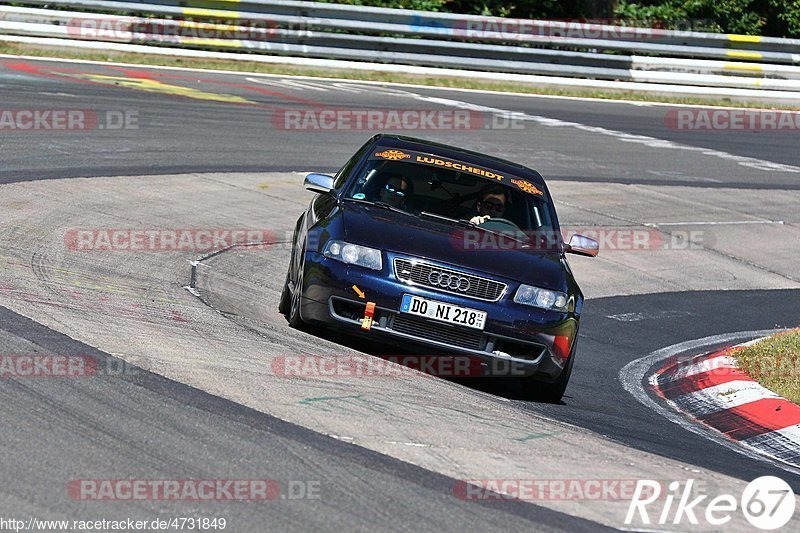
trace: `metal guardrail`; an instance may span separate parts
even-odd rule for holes
[[[288,0],[210,0],[197,2],[201,7],[191,7],[192,2],[183,0],[152,0],[148,3],[118,1],[86,0],[23,1],[17,3],[92,9],[107,9],[130,13],[157,13],[191,17],[246,19],[257,19],[267,15],[274,20],[316,21],[322,27],[336,27],[371,32],[391,32],[423,36],[507,42],[544,42],[548,36],[560,41],[579,33],[578,39],[592,39],[592,34],[615,36],[608,45],[613,50],[614,41],[625,42],[629,41],[706,48],[735,49],[732,57],[758,59],[751,53],[744,57],[736,54],[742,52],[781,52],[796,54],[800,49],[800,39],[785,39],[768,37],[605,25],[572,21],[515,19],[469,15]]]
[[[188,7],[180,0],[152,0],[148,3],[99,0],[22,1],[17,3],[57,7],[61,10],[0,6],[0,30],[1,34],[153,45],[166,45],[198,49],[404,64],[472,70],[643,82],[794,91],[800,87],[800,40],[609,26],[555,21],[521,20],[286,0],[219,0],[201,3],[203,7]],[[87,12],[64,11],[69,8],[91,10]],[[93,24],[99,25],[98,31],[90,31]]]
[[[588,35],[596,33],[603,35],[615,34],[630,40],[646,39],[652,42],[679,45],[715,46],[724,48],[753,49],[772,51],[794,52],[800,49],[800,39],[785,39],[743,35],[667,30],[656,28],[628,27],[565,21],[515,19],[446,13],[288,0],[212,0],[201,2],[203,7],[185,7],[192,2],[178,0],[151,0],[151,4],[181,8],[184,15],[224,17],[232,14],[236,18],[243,18],[245,12],[298,17],[312,17],[364,23],[384,23],[410,26],[413,33],[441,35],[453,30],[491,32],[484,29],[494,27],[503,28],[492,38],[502,40],[524,40],[526,35],[557,36],[568,37],[576,25]],[[74,6],[90,2],[24,2],[20,3],[55,5],[62,4]],[[116,2],[136,6],[139,2]]]

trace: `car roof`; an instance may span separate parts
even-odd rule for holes
[[[484,154],[448,145],[416,138],[397,135],[379,134],[372,138],[376,143],[383,147],[403,149],[428,153],[463,162],[490,168],[504,174],[508,174],[529,180],[537,185],[545,186],[543,177],[536,171],[513,162]]]

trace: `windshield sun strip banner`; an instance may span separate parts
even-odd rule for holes
[[[533,183],[518,177],[499,173],[488,168],[451,159],[440,156],[409,150],[401,150],[392,148],[377,147],[369,159],[373,160],[381,160],[407,162],[437,168],[446,168],[474,175],[496,183],[500,183],[512,186],[526,193],[544,197],[544,193]]]

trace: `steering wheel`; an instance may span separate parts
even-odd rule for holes
[[[517,224],[512,221],[508,219],[502,218],[490,218],[477,227],[484,227],[491,230],[498,231],[521,231],[521,228]]]

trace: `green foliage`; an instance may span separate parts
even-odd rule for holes
[[[444,7],[448,0],[313,0],[327,3],[347,4],[354,5],[393,8],[398,8],[428,11],[451,11]]]
[[[800,0],[770,0],[769,3],[774,17],[769,17],[767,25],[765,29],[765,34],[792,37],[800,37]]]
[[[584,19],[617,19],[629,25],[633,25],[692,31],[703,31],[800,38],[800,0],[573,0],[568,2],[561,0],[318,0],[332,3],[412,9],[519,18]]]
[[[752,9],[753,0],[663,0],[659,1],[647,0],[640,0],[630,3],[626,0],[620,0],[616,10],[616,15],[623,18],[640,19],[646,21],[662,21],[667,28],[719,32],[749,34],[760,34],[764,21],[760,15]]]
[[[648,26],[661,21],[666,28],[676,29],[785,37],[800,37],[800,0],[619,0],[614,11],[616,17],[640,22],[639,25]]]
[[[601,17],[609,17],[611,0],[602,1],[594,0],[574,0],[570,2],[565,2],[561,0],[519,0],[512,2],[505,0],[449,0],[446,5],[449,11],[468,14],[477,14],[487,16],[504,16],[518,18],[543,18],[566,19]],[[606,4],[606,8],[598,7]]]
[[[800,329],[776,335],[750,346],[735,350],[733,354],[743,371],[767,388],[787,399],[796,403],[800,403]]]
[[[610,16],[612,0],[574,0],[570,2],[565,2],[561,0],[519,0],[515,1],[501,0],[317,0],[322,2],[384,7],[413,9],[493,16],[523,18],[580,18]]]

